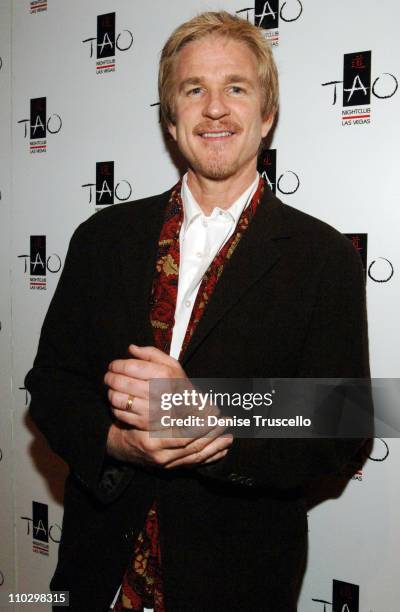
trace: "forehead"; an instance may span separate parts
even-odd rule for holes
[[[226,37],[209,35],[198,40],[187,43],[178,54],[175,64],[175,80],[178,82],[187,78],[205,76],[210,75],[215,77],[226,74],[240,74],[250,79],[257,78],[258,73],[257,66],[257,60],[254,54],[246,43]]]

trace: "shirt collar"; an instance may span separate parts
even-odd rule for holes
[[[229,215],[236,225],[242,212],[249,204],[257,188],[259,180],[259,172],[253,182],[228,209],[223,209],[216,206],[210,216],[211,219],[221,211]],[[181,194],[183,204],[184,214],[183,229],[185,231],[192,221],[200,215],[206,216],[192,194],[187,183],[187,178],[188,172],[183,177],[182,181]]]

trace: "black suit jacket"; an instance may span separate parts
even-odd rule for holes
[[[70,591],[71,610],[106,610],[121,580],[135,540],[154,497],[158,501],[165,598],[168,611],[294,610],[305,562],[307,526],[303,487],[313,479],[340,471],[360,446],[360,440],[305,440],[293,439],[235,440],[227,456],[216,464],[192,470],[149,470],[111,460],[106,453],[107,432],[112,421],[103,378],[111,359],[126,357],[128,344],[153,345],[148,303],[155,265],[158,240],[168,193],[112,207],[91,217],[76,230],[69,247],[64,269],[44,323],[34,365],[25,382],[32,396],[30,414],[53,448],[71,467],[65,490],[63,530],[58,565],[50,587]],[[251,223],[226,267],[181,362],[189,377],[369,377],[364,278],[361,261],[350,241],[325,223],[283,204],[267,189]]]

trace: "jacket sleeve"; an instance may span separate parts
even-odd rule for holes
[[[373,410],[370,385],[365,279],[361,259],[348,238],[340,236],[330,249],[322,271],[297,372],[297,378],[346,378],[363,379],[365,394],[365,409],[371,420]],[[236,438],[225,458],[213,464],[199,468],[199,472],[205,476],[230,481],[246,486],[267,486],[279,489],[289,489],[302,487],[326,475],[340,473],[348,463],[359,453],[368,440],[359,438],[334,438],[304,439],[296,438],[240,439]]]
[[[53,451],[63,458],[79,481],[100,501],[107,502],[115,498],[128,482],[132,474],[132,467],[115,461],[106,454],[107,433],[112,422],[112,417],[107,400],[106,388],[99,373],[94,370],[94,361],[89,353],[91,344],[88,339],[90,324],[89,316],[91,305],[91,271],[95,256],[95,240],[90,220],[81,225],[75,232],[71,240],[62,274],[42,327],[37,355],[33,367],[26,376],[25,385],[31,395],[30,416],[47,439]]]

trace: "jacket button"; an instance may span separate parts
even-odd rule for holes
[[[248,478],[245,480],[245,484],[248,486],[253,486],[255,484],[255,480],[252,478]]]
[[[239,478],[239,476],[235,473],[231,473],[228,477],[232,482],[236,482]]]

